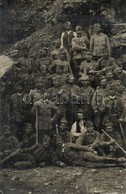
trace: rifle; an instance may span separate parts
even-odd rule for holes
[[[115,143],[122,151],[126,156],[126,151],[115,141]],[[111,139],[112,139],[114,138],[110,138],[112,137],[106,132],[102,129],[102,131],[105,135]]]
[[[126,147],[126,139],[122,125],[120,121],[119,120],[119,124],[121,131],[124,141]]]
[[[56,124],[56,134],[59,134],[58,124]]]
[[[21,148],[18,149],[8,156],[3,159],[0,163],[0,165],[2,165],[7,162],[9,161],[7,160],[9,160],[15,156],[16,154],[21,152]]]
[[[37,133],[39,133],[38,120],[38,107],[36,107],[36,144],[38,144],[38,138],[39,134]]]

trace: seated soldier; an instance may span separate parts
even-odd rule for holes
[[[97,168],[98,167],[103,167],[116,166],[120,166],[125,167],[126,163],[126,158],[109,158],[105,156],[98,156],[96,152],[91,148],[90,147],[77,144],[71,143],[64,143],[60,137],[58,135],[56,141],[57,147],[57,151],[56,149],[57,156],[59,161],[61,161],[65,164],[67,165],[78,166],[84,166]]]
[[[73,123],[71,130],[71,134],[72,142],[75,142],[78,137],[82,134],[83,134],[87,131],[86,124],[85,116],[83,110],[79,109],[81,110],[78,110],[78,112],[77,117],[78,117],[77,121]]]
[[[22,142],[20,143],[20,147],[23,148],[31,147],[31,146],[35,145],[36,141],[36,136],[34,132],[34,130],[32,126],[32,124],[28,123],[26,123],[25,126],[25,133],[24,133]]]
[[[103,154],[110,157],[120,157],[118,156],[122,155],[122,153],[118,146],[115,144],[115,140],[120,146],[122,146],[122,142],[120,134],[115,130],[114,131],[112,122],[110,122],[106,121],[105,126],[105,131],[111,138],[111,139],[107,137],[105,133],[102,133],[100,137],[99,145],[101,148]]]
[[[93,122],[89,121],[87,124],[87,131],[83,134],[82,134],[77,138],[76,143],[78,144],[87,146],[93,149],[97,150],[100,136],[100,133],[99,132],[94,130],[94,127]]]
[[[68,126],[67,127],[68,123],[67,120],[64,118],[63,117],[60,121],[59,132],[60,137],[62,138],[63,142],[70,142],[70,133],[69,133],[67,128]]]
[[[24,169],[31,168],[39,166],[42,167],[46,165],[53,165],[56,161],[55,153],[51,147],[51,138],[48,136],[44,136],[43,140],[43,144],[37,144],[28,148],[21,149],[15,152],[0,162],[0,166],[3,167],[13,167],[19,169]]]
[[[4,131],[1,137],[0,138],[0,159],[2,159],[9,155],[10,154],[15,150],[19,148],[20,146],[20,145],[17,139],[13,136],[12,135],[10,130],[9,125],[5,125],[3,128],[3,132]]]

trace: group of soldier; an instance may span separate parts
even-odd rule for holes
[[[8,105],[6,117],[8,118],[8,124],[4,125],[1,133],[0,142],[0,167],[12,167],[20,169],[34,167],[38,166],[43,167],[47,165],[53,165],[64,166],[66,165],[96,167],[117,166],[121,166],[125,167],[126,161],[126,128],[126,77],[126,73],[120,64],[117,63],[115,59],[111,57],[111,45],[108,36],[102,32],[101,24],[95,22],[94,26],[93,35],[89,38],[83,30],[81,26],[77,26],[74,33],[71,23],[68,20],[65,24],[65,30],[61,35],[61,39],[54,42],[54,48],[51,50],[49,42],[46,42],[42,49],[40,49],[36,56],[30,56],[27,46],[23,46],[23,56],[16,61],[10,75],[4,77],[2,81],[6,86],[3,90],[3,99]],[[12,88],[15,88],[15,92],[12,94]]]

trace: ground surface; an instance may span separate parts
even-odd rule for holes
[[[95,193],[99,193],[93,191],[100,190],[100,194],[126,194],[126,169],[118,168],[90,169],[78,167],[67,167],[63,168],[53,167],[47,167],[45,168],[39,168],[27,170],[23,170],[21,171],[9,169],[0,170],[0,192],[4,194],[66,194],[64,193],[71,194],[91,194]]]

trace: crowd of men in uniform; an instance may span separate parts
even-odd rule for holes
[[[65,24],[65,30],[61,35],[61,39],[56,40],[53,50],[49,44],[45,44],[39,51],[36,56],[30,58],[27,46],[23,48],[23,55],[15,64],[10,77],[4,77],[3,82],[7,83],[11,82],[10,88],[7,93],[8,105],[8,118],[9,124],[4,125],[0,139],[0,167],[12,167],[20,169],[35,167],[37,166],[42,167],[49,165],[65,166],[66,165],[95,167],[110,166],[121,166],[125,167],[126,161],[126,131],[125,127],[126,117],[126,73],[120,64],[117,63],[115,59],[111,57],[111,45],[108,36],[102,32],[101,24],[98,23],[94,24],[94,28],[93,35],[89,38],[83,30],[81,26],[77,26],[74,33],[71,23],[68,20]],[[12,86],[16,88],[14,94],[11,93]],[[7,91],[3,89],[3,94]]]

